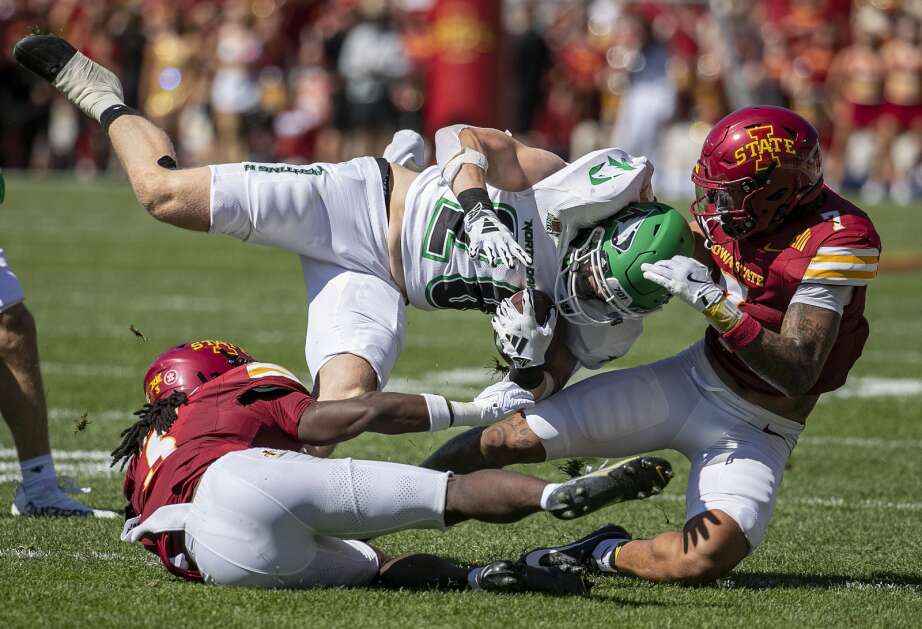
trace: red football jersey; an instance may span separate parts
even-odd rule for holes
[[[313,401],[303,384],[287,369],[270,363],[250,363],[233,369],[199,387],[178,410],[177,417],[167,433],[159,435],[153,431],[148,435],[140,452],[128,463],[123,491],[141,522],[162,506],[190,502],[199,480],[209,465],[228,452],[260,447],[298,451],[304,445],[297,439],[300,416]],[[201,575],[182,561],[185,553],[183,533],[175,532],[147,536],[141,541],[148,550],[157,554],[168,571],[186,579],[201,580]]]
[[[844,308],[837,338],[818,380],[809,393],[818,394],[834,390],[843,385],[850,369],[860,355],[869,333],[869,326],[863,315],[867,282],[876,276],[881,246],[880,239],[870,219],[864,212],[826,186],[816,207],[801,214],[792,215],[776,230],[739,241],[732,241],[711,247],[712,260],[720,272],[720,284],[744,313],[750,314],[767,329],[778,332],[795,291],[802,282],[854,287],[852,301]],[[781,396],[780,392],[747,367],[741,359],[723,345],[717,331],[709,325],[705,341],[719,364],[727,370],[740,385],[758,392]]]

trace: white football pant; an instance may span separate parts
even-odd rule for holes
[[[444,528],[444,509],[449,474],[401,464],[350,459],[322,459],[291,451],[257,448],[226,454],[210,466],[201,480],[185,520],[186,548],[207,583],[243,586],[299,588],[303,587],[368,584],[377,574],[379,566],[375,551],[364,542],[354,541],[410,528]]]
[[[247,242],[277,247],[299,255],[308,296],[308,325],[305,351],[308,366],[314,378],[322,366],[336,354],[349,353],[364,358],[377,373],[379,388],[383,388],[403,347],[405,332],[405,304],[390,274],[387,249],[388,221],[380,170],[374,158],[362,157],[345,162],[301,165],[242,163],[211,166],[211,232],[230,235]]]
[[[746,536],[752,550],[761,542],[771,517],[786,463],[804,425],[777,415],[748,402],[727,389],[708,362],[702,341],[677,355],[649,365],[604,373],[588,378],[537,404],[527,415],[528,424],[544,445],[549,460],[570,457],[621,457],[659,449],[677,449],[692,462],[686,496],[687,519],[708,510],[720,509],[735,520]]]

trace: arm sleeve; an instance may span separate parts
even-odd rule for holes
[[[790,303],[802,303],[833,311],[841,315],[845,307],[851,302],[854,287],[850,285],[838,285],[815,283],[802,283],[798,287]]]

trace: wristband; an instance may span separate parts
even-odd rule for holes
[[[743,349],[755,341],[758,337],[762,330],[762,325],[752,316],[746,313],[735,327],[721,334],[721,338],[726,347],[732,351],[737,351]]]
[[[724,295],[705,308],[702,312],[712,326],[722,334],[728,332],[734,328],[743,320],[744,316],[737,306]]]
[[[483,209],[493,212],[493,205],[487,192],[484,188],[473,187],[458,193],[457,198],[465,214],[469,214],[473,211],[478,209],[478,206]]]
[[[454,422],[454,416],[450,405],[447,399],[441,396],[424,393],[422,395],[426,403],[430,421],[430,426],[429,431],[434,432],[450,428]]]
[[[533,390],[538,388],[544,381],[544,375],[545,373],[543,365],[532,366],[525,368],[520,368],[513,366],[508,375],[508,379],[518,385],[527,390]]]

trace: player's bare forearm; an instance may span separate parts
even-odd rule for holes
[[[355,398],[314,403],[305,410],[300,419],[298,431],[300,441],[313,445],[328,445],[350,440],[365,432],[374,432],[384,434],[399,434],[427,431],[430,427],[429,414],[425,399],[421,396],[395,393],[369,392]]]
[[[795,397],[806,394],[816,382],[823,368],[837,336],[841,316],[834,311],[796,302],[788,308],[779,333],[764,329],[753,343],[737,351],[737,355],[756,373],[788,397]]]
[[[455,193],[475,187],[484,188],[487,183],[502,190],[513,191],[525,190],[567,165],[560,157],[547,151],[526,146],[503,132],[496,129],[473,127],[463,129],[458,136],[463,146],[479,152],[486,156],[489,166],[486,175],[480,168],[466,163],[460,170],[454,180],[452,188]]]

